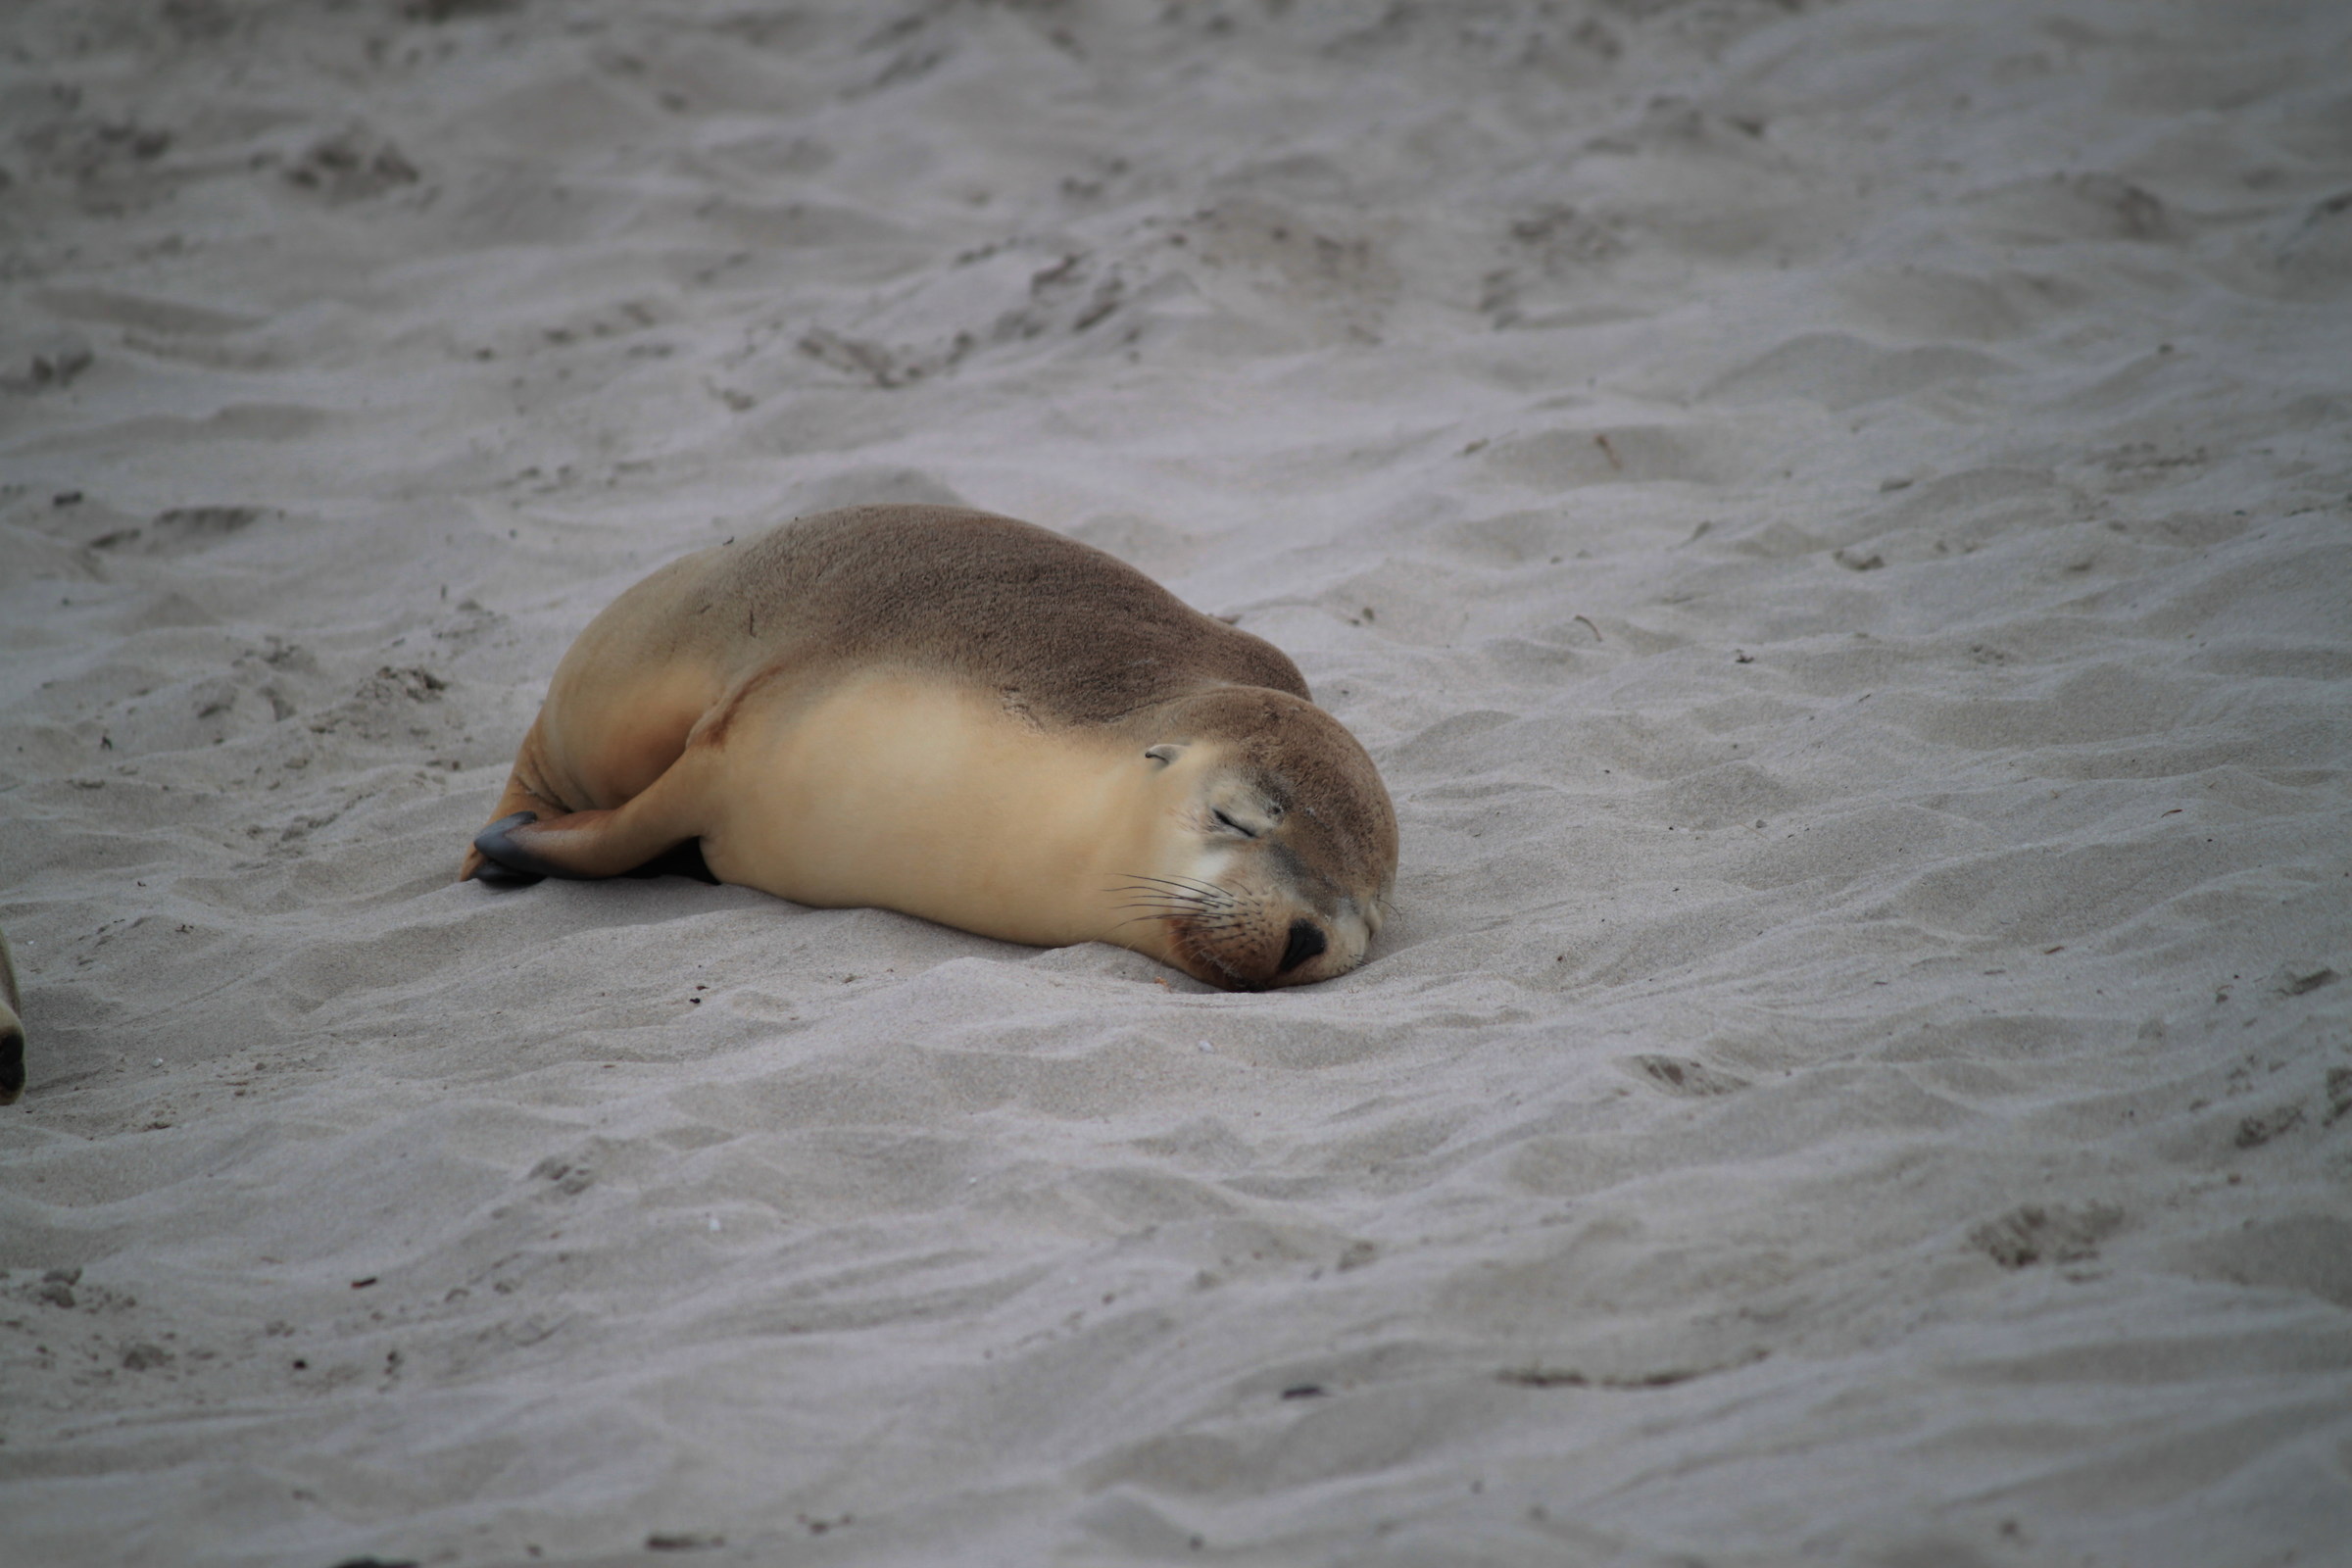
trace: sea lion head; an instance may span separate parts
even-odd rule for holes
[[[1392,803],[1368,755],[1335,718],[1301,698],[1267,688],[1224,687],[1170,703],[1145,716],[1150,740],[1139,760],[1156,809],[1156,830],[1149,841],[1152,864],[1136,866],[1124,888],[1138,921],[1156,922],[1158,941],[1146,947],[1197,978],[1228,990],[1253,991],[1328,979],[1356,967],[1385,917],[1399,842]]]

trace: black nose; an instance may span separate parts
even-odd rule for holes
[[[1304,918],[1294,921],[1290,928],[1288,940],[1277,972],[1286,973],[1326,951],[1327,943],[1322,929]]]

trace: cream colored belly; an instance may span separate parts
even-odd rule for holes
[[[902,673],[860,677],[811,703],[749,703],[728,736],[702,843],[705,859],[717,877],[815,906],[886,906],[1009,941],[1049,947],[1106,937],[1123,917],[1115,885],[1146,867],[1154,807],[1133,782],[1138,770],[1126,745],[1065,732],[1039,732],[1010,717],[989,697]]]

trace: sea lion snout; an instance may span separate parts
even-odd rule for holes
[[[1171,919],[1170,961],[1200,979],[1225,990],[1259,991],[1312,983],[1349,972],[1361,962],[1372,933],[1371,923],[1345,912],[1327,923],[1302,913],[1283,921],[1291,903],[1277,892],[1209,902]]]
[[[1303,962],[1327,951],[1328,944],[1324,933],[1314,922],[1302,918],[1292,921],[1286,946],[1277,969],[1278,974],[1287,974]]]

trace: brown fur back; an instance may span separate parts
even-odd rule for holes
[[[876,505],[812,515],[710,553],[685,607],[689,621],[709,614],[731,631],[739,627],[773,660],[817,659],[861,664],[896,655],[926,668],[946,668],[1000,694],[1009,710],[1057,723],[1107,723],[1140,708],[1220,683],[1270,688],[1307,699],[1307,686],[1294,663],[1270,644],[1192,610],[1143,573],[1106,554],[1035,525],[966,509]]]

